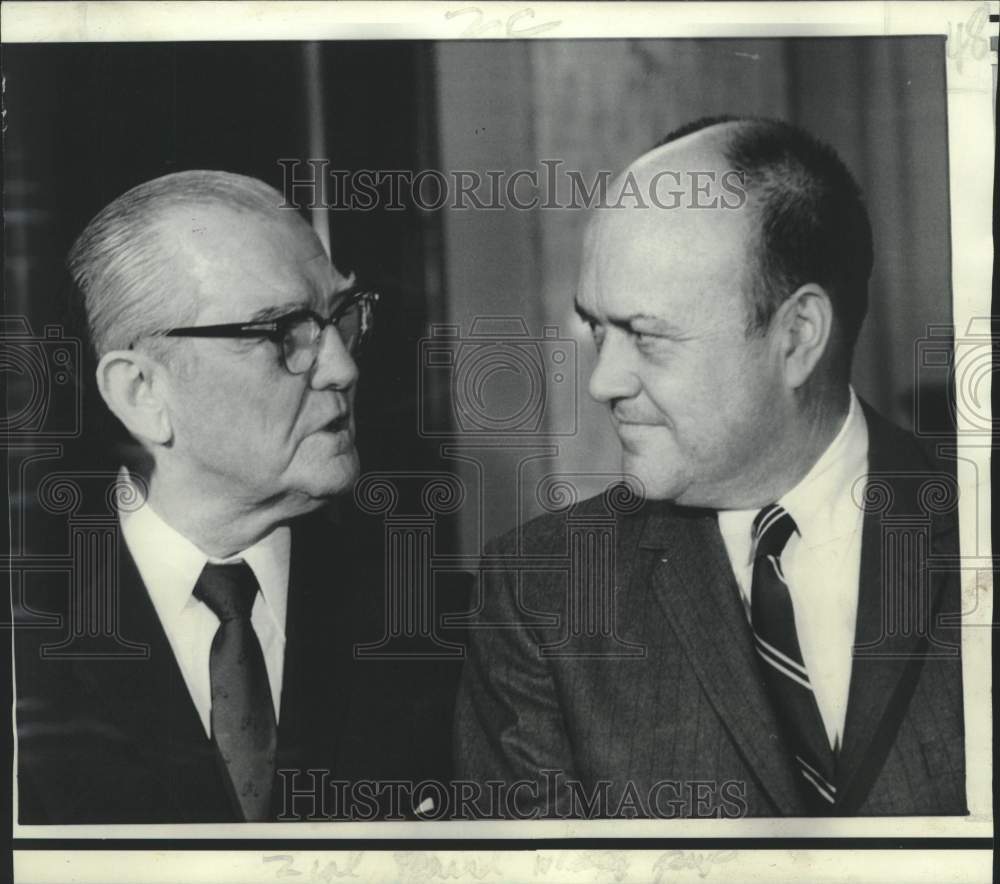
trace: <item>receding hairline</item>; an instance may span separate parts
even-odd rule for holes
[[[735,135],[750,125],[752,121],[739,119],[720,122],[692,132],[651,149],[634,160],[622,174],[638,170],[653,172],[673,168],[662,164],[665,157],[694,155],[696,151],[702,152],[705,159],[709,160],[706,166],[716,163],[715,168],[719,169],[728,164],[726,150]]]
[[[597,250],[624,242],[627,247],[636,244],[636,236],[652,243],[667,230],[671,237],[689,244],[698,251],[715,249],[721,232],[731,237],[732,257],[739,267],[741,297],[749,318],[753,313],[754,305],[750,294],[755,274],[761,206],[748,189],[746,211],[734,211],[731,207],[695,208],[685,205],[662,210],[651,205],[619,209],[600,207],[592,212],[584,231],[584,249],[595,258]],[[618,177],[619,184],[631,173],[642,188],[648,186],[660,172],[676,172],[682,175],[698,172],[721,174],[734,168],[727,152],[737,135],[754,125],[750,119],[730,119],[711,124],[655,147],[633,160]],[[678,186],[690,188],[690,182],[684,181]]]
[[[680,138],[655,147],[638,157],[619,174],[611,188],[612,194],[631,174],[642,190],[650,185],[654,177],[665,172],[687,174],[697,171],[718,175],[731,169],[733,165],[725,152],[736,132],[749,122],[745,120],[727,120],[687,134]],[[640,226],[647,234],[656,235],[664,225],[680,216],[686,218],[680,229],[694,234],[696,229],[703,231],[710,218],[716,223],[733,224],[740,227],[748,246],[753,236],[752,220],[746,213],[726,208],[692,208],[684,205],[663,209],[648,203],[644,206],[607,207],[601,206],[592,211],[584,229],[584,248],[594,248],[605,233],[637,219],[649,222]],[[690,182],[684,181],[678,186],[690,188]]]
[[[740,174],[746,211],[740,213],[750,221],[748,267],[753,270],[752,286],[753,329],[764,329],[783,297],[805,281],[820,283],[832,297],[839,328],[844,329],[848,358],[868,307],[867,289],[873,261],[871,225],[860,184],[835,148],[800,127],[783,120],[765,117],[724,115],[699,119],[674,130],[634,163],[633,167],[689,164],[694,154],[685,149],[698,146],[697,163],[708,165],[711,151],[722,154],[726,170]]]

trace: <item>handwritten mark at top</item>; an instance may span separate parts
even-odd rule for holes
[[[468,23],[464,31],[459,34],[460,37],[496,37],[519,38],[533,37],[552,30],[562,24],[562,20],[553,20],[536,24],[528,24],[536,19],[535,11],[529,6],[511,14],[504,20],[500,17],[488,18],[480,7],[470,6],[455,10],[451,10],[445,13],[445,19],[450,20],[465,16]]]
[[[988,8],[984,5],[976,8],[965,22],[949,22],[946,49],[948,58],[954,61],[958,72],[962,74],[965,60],[981,61],[989,51],[989,41],[983,32],[989,24]]]

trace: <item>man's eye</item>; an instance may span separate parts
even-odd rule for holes
[[[632,331],[632,339],[638,352],[646,356],[659,358],[665,355],[670,347],[671,340],[665,336],[644,332]]]
[[[644,344],[648,345],[669,340],[668,336],[661,333],[657,333],[653,332],[636,329],[630,329],[630,333],[633,339],[639,344]]]

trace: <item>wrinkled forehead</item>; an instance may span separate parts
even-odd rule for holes
[[[217,304],[231,311],[236,307],[255,310],[287,303],[300,303],[320,306],[334,293],[346,287],[347,281],[336,272],[314,232],[296,212],[276,209],[268,214],[214,205],[194,205],[172,208],[159,220],[160,234],[168,259],[174,263],[179,281],[190,288],[202,308],[210,309]]]

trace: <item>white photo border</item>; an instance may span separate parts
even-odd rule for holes
[[[977,318],[989,316],[993,253],[992,230],[996,53],[969,43],[970,23],[997,11],[997,2],[862,3],[541,3],[529,5],[510,3],[93,2],[89,3],[3,2],[3,43],[112,41],[414,39],[428,40],[524,38],[530,32],[546,39],[602,38],[761,37],[940,35],[947,38],[947,96],[952,265],[953,321],[958,336]],[[980,501],[978,518],[961,517],[964,608],[973,612],[963,623],[963,671],[966,706],[966,762],[970,816],[842,819],[824,820],[794,819],[479,822],[250,824],[198,826],[13,826],[15,839],[279,839],[309,848],[310,840],[370,839],[376,851],[381,840],[630,838],[828,838],[961,839],[993,837],[991,675],[992,627],[992,553],[989,533],[989,447],[963,443],[960,414],[960,480],[962,507]],[[157,880],[253,881],[246,850],[221,855],[210,879],[201,873],[217,862],[205,851],[155,859]],[[20,881],[47,881],[40,859],[46,855],[65,878],[88,881],[85,863],[104,863],[105,881],[115,869],[135,881],[136,867],[92,850],[68,854],[30,850],[14,854]],[[761,853],[740,859],[741,880],[793,880],[795,870],[812,880],[826,880],[821,850],[804,866],[798,851],[773,851],[791,877],[757,877],[776,867],[755,864]],[[903,863],[916,860],[906,879],[916,881],[928,863],[895,851],[876,858],[876,850],[835,856],[837,871],[862,867],[872,880],[882,880],[878,868],[903,873]],[[516,850],[491,854],[516,877],[528,871],[527,860]],[[594,864],[560,865],[561,880],[594,880]],[[696,860],[679,859],[668,880],[700,879]],[[384,852],[385,868],[407,879],[400,853]],[[965,852],[970,876],[955,879],[976,880],[982,873],[982,858]],[[259,880],[275,880],[279,864],[263,862]],[[630,875],[652,868],[644,855],[623,880],[644,880]],[[300,868],[306,881],[317,854],[309,854]],[[265,850],[260,856],[300,856],[296,851]],[[435,875],[448,877],[447,855]],[[699,852],[709,859],[720,852],[707,849]],[[435,878],[433,863],[423,871]],[[562,852],[549,852],[557,863]]]

